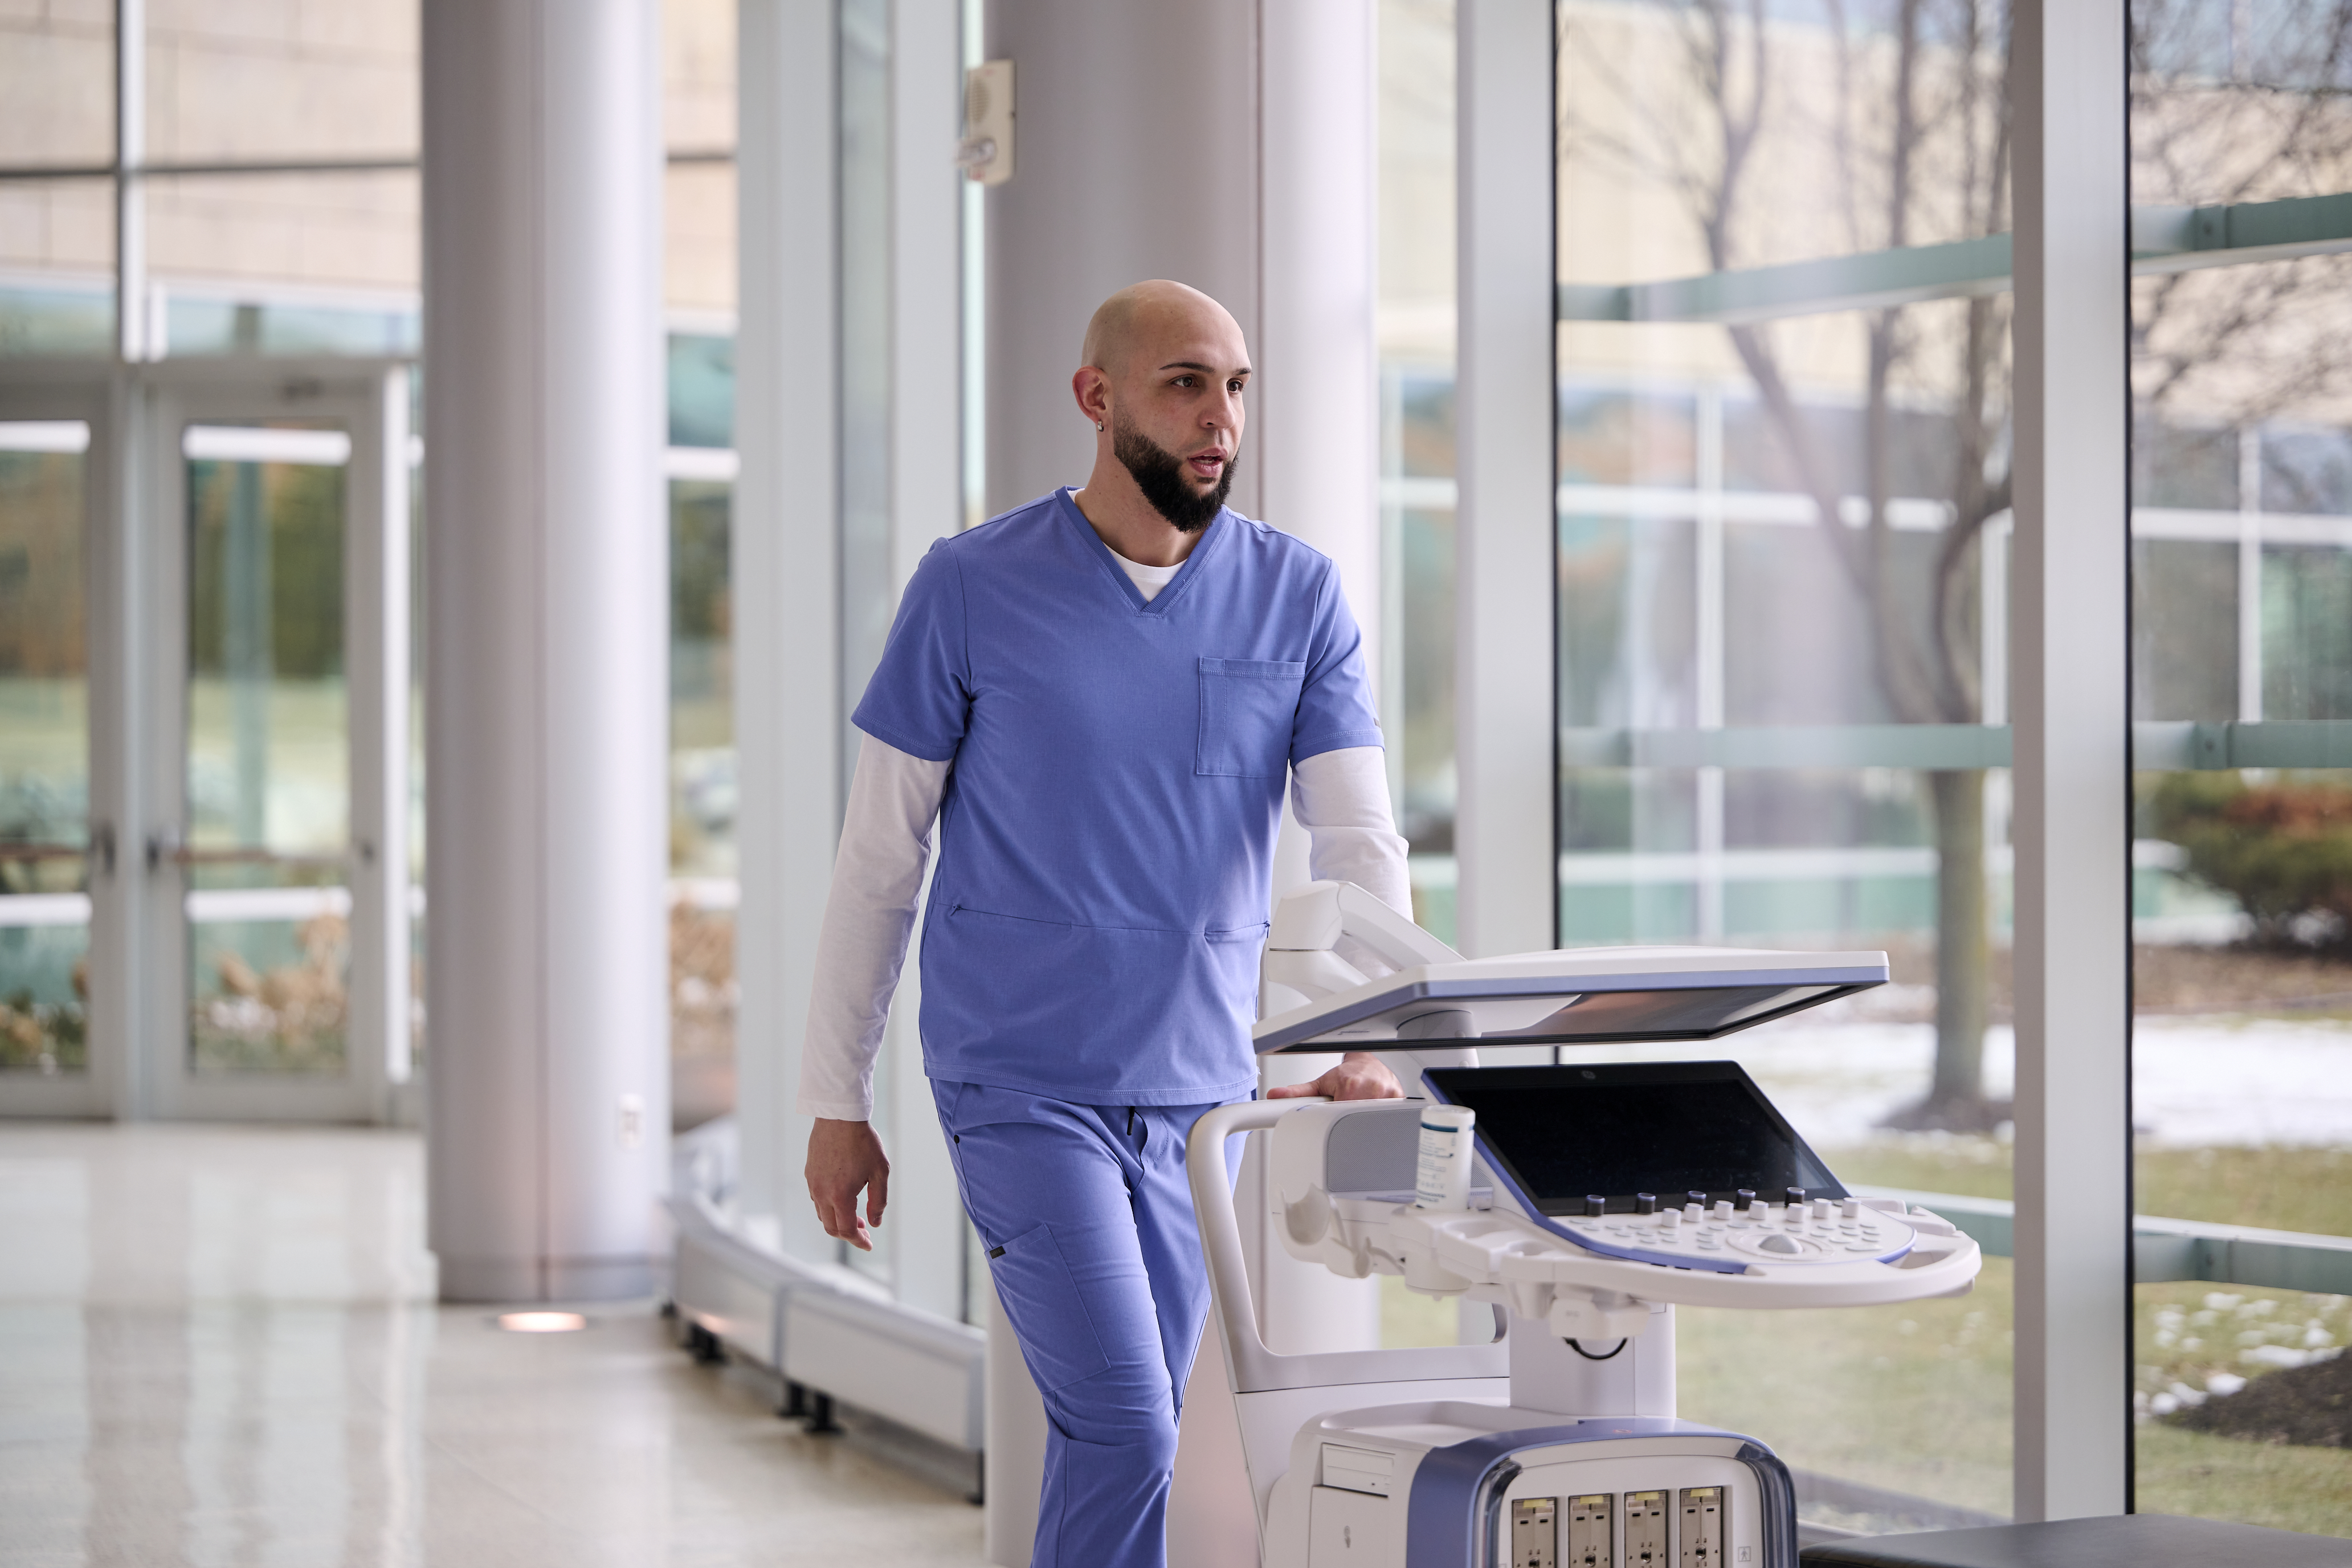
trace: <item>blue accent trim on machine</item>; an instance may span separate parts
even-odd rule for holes
[[[1743,1445],[1732,1458],[1754,1472],[1763,1497],[1765,1561],[1760,1568],[1795,1568],[1793,1483],[1784,1465],[1766,1446],[1743,1435],[1679,1419],[1646,1417],[1609,1417],[1490,1434],[1429,1450],[1415,1469],[1408,1499],[1406,1568],[1490,1568],[1479,1556],[1483,1521],[1493,1512],[1492,1502],[1522,1468],[1514,1457],[1533,1448],[1633,1438],[1683,1436],[1732,1438]]]
[[[1785,1531],[1767,1528],[1763,1533],[1764,1568],[1801,1568],[1795,1536],[1796,1506],[1792,1478],[1784,1462],[1761,1444],[1748,1438],[1734,1458],[1753,1472],[1762,1498],[1762,1516],[1768,1522],[1777,1518],[1789,1522]]]

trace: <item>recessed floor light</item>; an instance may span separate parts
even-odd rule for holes
[[[520,1310],[499,1314],[494,1321],[497,1327],[504,1331],[527,1333],[549,1333],[576,1331],[588,1327],[588,1320],[578,1312],[551,1310]]]

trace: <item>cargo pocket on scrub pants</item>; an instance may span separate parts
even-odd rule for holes
[[[1104,1371],[1109,1364],[1076,1282],[1048,1224],[1041,1224],[990,1250],[992,1275],[999,1298],[1022,1345],[1025,1358],[1041,1392],[1049,1393]]]
[[[1196,775],[1278,778],[1285,775],[1306,668],[1303,662],[1203,658],[1199,659],[1200,723],[1196,752]]]

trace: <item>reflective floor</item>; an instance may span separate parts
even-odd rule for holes
[[[648,1304],[601,1311],[585,1332],[534,1336],[497,1331],[482,1310],[436,1307],[422,1245],[422,1150],[415,1135],[388,1131],[37,1125],[0,1123],[0,1562],[16,1568],[54,1564],[689,1564],[981,1563],[982,1510],[881,1458],[870,1439],[813,1438],[771,1414],[771,1394],[751,1373],[697,1367],[677,1350]]]

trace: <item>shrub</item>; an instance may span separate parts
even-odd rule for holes
[[[2237,773],[2175,773],[2166,776],[2152,802],[2155,831],[2185,850],[2190,875],[2236,900],[2254,923],[2257,939],[2269,943],[2352,947],[2352,787],[2292,778],[2250,786]]]

